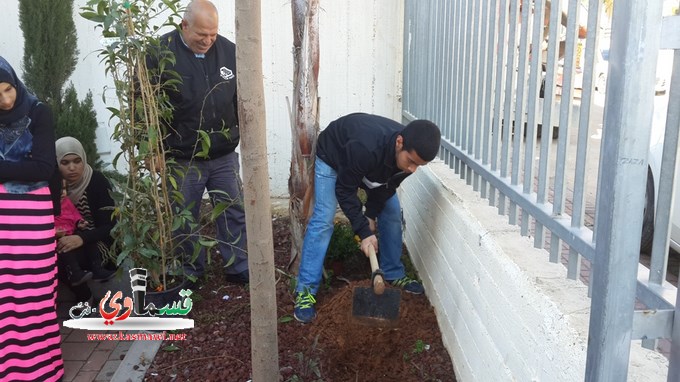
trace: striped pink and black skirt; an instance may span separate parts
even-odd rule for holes
[[[47,187],[24,194],[13,194],[7,193],[4,186],[0,184],[0,381],[58,381],[64,374],[60,342],[60,335],[55,303],[57,280],[53,208],[51,196]]]

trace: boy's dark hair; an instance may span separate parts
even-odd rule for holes
[[[414,150],[422,160],[429,162],[435,158],[439,152],[441,135],[440,129],[433,122],[426,120],[416,120],[411,122],[404,128],[400,134],[403,139],[403,149],[407,151]]]

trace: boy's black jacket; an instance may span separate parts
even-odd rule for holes
[[[330,123],[328,127],[319,134],[316,155],[337,172],[335,192],[339,205],[350,222],[355,233],[362,239],[372,235],[366,217],[374,219],[380,214],[386,201],[394,195],[398,186],[410,173],[402,172],[396,165],[396,139],[405,126],[397,122],[381,116],[361,113],[354,113],[340,118]],[[357,194],[358,187],[365,189],[368,195],[365,214],[362,213],[362,206]],[[372,184],[373,189],[367,184]]]

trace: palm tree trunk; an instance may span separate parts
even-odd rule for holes
[[[297,272],[299,264],[306,224],[312,210],[314,190],[313,186],[314,172],[315,144],[319,129],[318,75],[319,69],[319,45],[318,0],[291,0],[292,8],[294,44],[294,51],[293,107],[291,113],[292,141],[291,168],[289,182],[289,211],[291,223],[291,253],[289,268]]]

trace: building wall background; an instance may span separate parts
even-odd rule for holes
[[[345,114],[360,111],[373,113],[400,120],[403,37],[403,0],[352,0],[342,1],[320,0],[320,48],[321,56],[319,80],[320,110],[320,125],[323,129],[329,122]],[[291,98],[293,72],[291,3],[286,0],[263,0],[262,5],[263,66],[267,120],[267,132],[271,194],[275,197],[286,197],[291,151],[291,132],[288,102]],[[81,98],[92,91],[99,122],[97,145],[104,161],[109,163],[119,148],[110,139],[112,128],[109,124],[109,115],[103,100],[112,101],[113,93],[108,94],[103,89],[113,86],[106,77],[95,51],[100,48],[100,32],[93,29],[95,25],[79,16],[78,11],[88,0],[74,0],[74,16],[78,37],[79,61],[71,79]],[[8,60],[22,77],[23,38],[19,23],[18,0],[3,0],[3,32],[0,36],[0,54]],[[220,34],[235,41],[234,0],[214,1],[220,13]],[[185,6],[189,0],[183,0]]]

